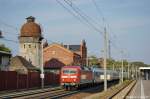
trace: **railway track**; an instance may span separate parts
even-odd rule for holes
[[[32,95],[26,97],[18,98],[21,99],[59,99],[65,97],[67,97],[73,95],[79,94],[85,92],[89,92],[90,90],[94,90],[98,88],[100,88],[102,91],[103,87],[102,88],[103,84],[101,83],[100,85],[102,86],[98,86],[87,88],[84,87],[79,90],[77,90],[67,91],[63,89],[52,91],[47,92],[35,95],[30,96]],[[112,86],[114,83],[115,82],[109,82],[109,86]]]
[[[47,88],[41,89],[31,90],[27,91],[15,92],[4,94],[0,94],[0,99],[10,99],[20,97],[32,95],[36,94],[43,93],[51,91],[59,90],[62,88],[60,87],[56,87],[52,88]]]
[[[103,91],[99,93],[94,94],[90,96],[83,98],[84,99],[123,99],[127,96],[129,91],[133,88],[136,82],[137,81],[126,81],[122,84],[118,84],[109,88],[108,89],[107,91]]]
[[[14,98],[17,99],[57,99],[61,97],[73,94],[77,93],[79,91],[67,91],[63,89],[59,89],[61,90],[50,91],[43,93],[35,94],[21,97]]]
[[[136,82],[137,81],[125,81],[127,82],[122,83],[124,84],[118,85],[115,87],[109,90],[108,89],[108,93],[107,91],[106,94],[100,98],[107,99],[124,99],[127,95],[127,94],[132,87],[133,87]]]
[[[132,81],[131,83],[127,85],[123,88],[117,93],[110,98],[114,99],[118,99],[119,97],[123,99],[127,99],[126,98],[129,94],[135,85],[136,83],[136,81]]]
[[[66,91],[65,89],[57,88],[53,89],[49,88],[51,89],[44,89],[40,91],[30,92],[26,92],[14,94],[11,94],[7,96],[7,95],[0,96],[0,98],[5,99],[56,99],[69,96],[75,94],[77,94],[85,90],[90,90],[94,88],[85,88],[81,90]]]
[[[11,93],[3,95],[0,95],[0,99],[57,99],[61,97],[74,94],[79,92],[79,90],[75,91],[65,91],[67,90],[60,88],[62,87],[57,87],[55,88],[49,88],[34,90],[30,91],[16,92]]]
[[[5,99],[56,99],[64,97],[66,97],[70,96],[74,94],[78,94],[84,92],[88,91],[86,90],[91,90],[95,87],[88,88],[84,88],[80,90],[66,91],[67,90],[60,88],[62,87],[57,87],[53,88],[48,88],[35,90],[25,91],[17,93],[13,93],[9,94],[1,95],[0,98]],[[101,84],[101,87],[104,85],[102,84]],[[111,86],[111,83],[108,84]],[[100,89],[104,89],[102,88],[100,88]]]

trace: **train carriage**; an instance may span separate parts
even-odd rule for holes
[[[82,68],[79,66],[66,66],[62,67],[61,71],[61,75],[60,80],[61,84],[64,88],[69,89],[75,87],[73,88],[78,88],[83,86],[87,86],[96,85],[103,82],[104,80],[104,70],[100,68]],[[107,81],[112,81],[119,80],[119,73],[115,71],[111,70],[107,70]]]

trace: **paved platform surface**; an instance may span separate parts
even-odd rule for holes
[[[128,97],[127,95],[127,99],[150,99],[150,80],[138,80],[136,84],[133,89],[129,95]]]

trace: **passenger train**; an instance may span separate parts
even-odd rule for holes
[[[79,88],[83,86],[89,86],[98,84],[103,82],[104,80],[104,70],[100,68],[85,68],[78,66],[64,66],[63,68],[62,66],[60,80],[61,86],[63,86],[63,88],[68,89],[70,89],[74,87],[75,88]],[[107,70],[107,79],[108,81],[119,80],[119,73],[117,71]]]

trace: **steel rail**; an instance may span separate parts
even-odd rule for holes
[[[27,91],[20,92],[16,92],[2,95],[0,95],[0,98],[5,99],[12,98],[25,96],[30,95],[36,94],[43,93],[50,91],[60,90],[61,88],[62,87],[57,87],[55,88],[50,88],[40,89]]]

